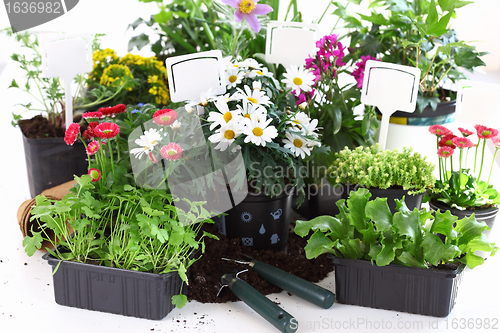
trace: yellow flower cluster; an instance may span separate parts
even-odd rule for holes
[[[107,86],[116,86],[115,81],[121,85],[126,77],[132,78],[134,82],[126,89],[130,91],[126,98],[132,102],[155,103],[159,105],[164,105],[168,103],[169,99],[166,70],[162,62],[158,61],[156,57],[145,57],[129,53],[120,58],[116,54],[112,49],[108,48],[104,50],[98,50],[94,52],[93,57],[94,64],[92,73],[88,76],[90,80]]]

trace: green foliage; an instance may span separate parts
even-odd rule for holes
[[[473,1],[439,0],[378,0],[371,2],[369,7],[371,11],[370,15],[356,14],[350,14],[343,11],[336,11],[332,13],[343,19],[346,27],[353,31],[347,34],[350,40],[351,57],[358,59],[362,56],[371,55],[382,61],[417,67],[421,70],[419,97],[417,104],[420,113],[428,104],[435,110],[437,104],[435,100],[446,100],[450,98],[442,88],[443,83],[455,82],[466,77],[464,73],[459,71],[459,67],[472,71],[476,67],[485,65],[481,58],[485,53],[477,52],[475,48],[458,39],[455,30],[450,27],[450,19],[456,17],[456,10]]]
[[[59,259],[85,262],[92,260],[111,267],[162,274],[177,271],[184,282],[189,283],[186,274],[188,267],[196,261],[192,257],[193,253],[200,250],[204,253],[203,237],[217,237],[200,230],[204,223],[212,223],[211,216],[203,207],[204,202],[191,202],[185,199],[188,208],[185,212],[174,206],[171,196],[164,191],[136,189],[128,185],[113,185],[108,193],[94,193],[90,176],[85,175],[80,178],[75,176],[77,183],[73,190],[60,201],[50,200],[43,196],[37,196],[31,219],[41,221],[41,231],[33,231],[33,235],[25,237],[23,245],[27,254],[31,255],[42,246],[41,242],[49,239],[49,230],[54,234],[58,245],[51,252]],[[174,304],[180,307],[187,302],[181,295],[173,297]],[[179,213],[186,219],[184,223],[179,222]]]
[[[498,249],[493,242],[488,241],[483,232],[490,228],[483,222],[477,222],[474,215],[460,220],[447,211],[443,214],[438,211],[435,218],[425,210],[409,210],[403,201],[396,200],[399,211],[392,215],[387,204],[387,198],[369,199],[371,195],[367,189],[362,188],[351,192],[347,201],[341,200],[337,202],[340,213],[336,216],[320,216],[308,221],[297,221],[295,233],[303,237],[313,232],[305,248],[307,259],[314,258],[324,253],[329,253],[339,257],[370,260],[379,266],[394,264],[423,268],[427,268],[444,263],[465,263],[470,269],[482,264],[485,260],[475,252],[477,251],[489,252],[492,257]],[[444,242],[439,236],[444,236]]]
[[[396,149],[391,151],[387,150],[380,151],[378,145],[368,147],[358,147],[352,150],[347,148],[335,154],[335,159],[333,163],[327,171],[327,179],[332,185],[339,184],[348,184],[385,189],[395,186],[400,186],[405,190],[410,190],[409,194],[415,194],[422,193],[434,186],[436,180],[433,174],[435,166],[424,157],[417,152],[413,152],[412,148],[404,147],[402,153]]]

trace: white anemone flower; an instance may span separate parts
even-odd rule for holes
[[[243,102],[252,104],[255,108],[259,109],[262,108],[267,112],[267,111],[264,106],[271,104],[270,98],[266,95],[264,91],[256,89],[252,90],[249,86],[245,85],[244,87],[244,91],[240,89],[239,90],[240,93],[242,97]]]
[[[237,84],[240,84],[244,78],[244,73],[240,71],[237,67],[231,67],[226,70],[226,85],[228,89],[233,88],[237,86]]]
[[[286,78],[281,81],[286,84],[287,88],[291,88],[298,95],[302,91],[308,92],[312,90],[312,87],[314,83],[315,76],[311,71],[304,70],[302,66],[292,66],[286,70],[288,71],[282,75]]]
[[[272,140],[278,136],[278,132],[276,128],[272,125],[269,126],[272,120],[271,118],[265,120],[265,118],[260,120],[255,116],[251,114],[250,119],[244,118],[245,127],[243,128],[243,132],[246,136],[244,143],[252,142],[256,145],[260,145],[265,147],[267,142],[272,142]]]
[[[135,143],[142,147],[131,149],[130,153],[135,155],[136,158],[141,158],[143,154],[148,154],[152,151],[155,146],[159,144],[162,138],[161,132],[156,131],[158,130],[153,128],[143,132],[145,133],[139,137],[140,138],[135,140]]]
[[[301,156],[302,159],[304,159],[306,155],[310,156],[311,152],[311,148],[307,145],[309,140],[305,139],[297,135],[288,132],[284,135],[286,135],[286,139],[283,139],[284,147],[290,149],[295,155],[296,157]]]
[[[226,124],[232,121],[238,122],[241,118],[241,109],[235,110],[229,110],[227,102],[228,101],[226,97],[221,96],[215,101],[215,105],[219,112],[210,112],[207,120],[212,123],[210,126],[210,130],[213,130],[217,126]]]
[[[215,143],[219,143],[214,148],[219,150],[224,151],[234,142],[237,137],[243,133],[243,125],[235,121],[230,121],[224,124],[218,129],[217,129],[215,133],[208,138],[210,142]]]

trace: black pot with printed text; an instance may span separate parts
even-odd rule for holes
[[[244,200],[218,219],[215,219],[219,232],[229,238],[240,238],[243,245],[252,247],[259,250],[264,249],[268,249],[278,251],[285,251],[288,238],[292,201],[292,188],[288,191],[284,191],[280,195],[272,197],[262,193],[253,193],[249,192],[247,196]]]

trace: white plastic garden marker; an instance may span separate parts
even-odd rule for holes
[[[222,59],[222,54],[220,50],[208,51],[167,58],[166,63],[171,102],[180,102],[199,99],[201,94],[211,90],[214,95],[220,95],[226,93],[225,76],[225,71]]]
[[[458,86],[456,104],[456,121],[466,123],[473,125],[478,124],[494,128],[500,131],[500,85],[488,83],[466,80],[460,80]],[[488,139],[488,148],[494,153],[495,149],[494,145]],[[496,159],[499,166],[500,166],[500,159]]]
[[[92,61],[92,40],[90,34],[67,34],[63,35],[52,36],[41,40],[42,62],[42,77],[59,77],[63,80],[65,89],[65,107],[66,129],[73,121],[73,108],[71,86],[74,77],[78,74],[92,71],[93,62]]]
[[[281,64],[286,68],[292,65],[301,65],[305,64],[305,59],[315,52],[315,43],[319,38],[319,32],[320,26],[317,24],[310,24],[294,22],[289,22],[269,21],[267,28],[266,47],[265,60],[269,63],[277,63]]]
[[[411,113],[415,111],[418,90],[420,77],[420,69],[412,67],[383,62],[367,60],[365,68],[361,99],[362,104],[377,106],[382,115],[378,141],[380,149],[384,150],[386,145],[387,136],[390,117],[395,111],[402,111]]]

